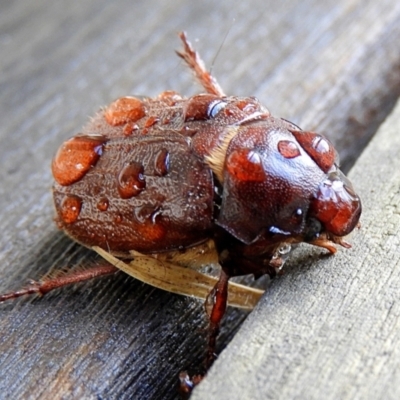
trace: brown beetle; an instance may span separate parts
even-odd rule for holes
[[[357,226],[361,212],[361,204],[349,181],[339,170],[336,152],[330,142],[320,134],[304,131],[286,120],[274,117],[255,98],[226,96],[214,78],[206,71],[202,62],[187,40],[185,34],[180,33],[185,49],[178,53],[194,72],[207,93],[185,98],[174,92],[164,92],[155,98],[122,97],[118,99],[97,114],[78,135],[62,144],[53,160],[52,169],[55,180],[53,190],[58,226],[77,242],[94,249],[114,265],[99,266],[64,277],[49,279],[31,285],[23,290],[0,296],[0,301],[31,293],[45,293],[57,287],[114,272],[117,267],[142,280],[171,291],[206,298],[206,307],[210,320],[210,334],[207,364],[212,363],[219,326],[228,301],[228,281],[230,277],[247,274],[275,276],[281,269],[293,243],[305,242],[328,249],[331,254],[336,251],[335,244],[349,247],[343,238]],[[252,306],[261,292],[232,285],[231,303],[241,306]],[[197,266],[213,261],[222,265],[218,281],[194,271],[188,273],[182,266]],[[163,266],[163,278],[168,274],[169,286],[163,286],[157,282],[157,271]],[[117,257],[133,260],[121,262]]]

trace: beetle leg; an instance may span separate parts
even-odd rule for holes
[[[216,341],[220,328],[220,323],[226,311],[228,295],[228,283],[230,276],[223,270],[222,270],[218,281],[207,297],[205,304],[206,312],[208,313],[210,322],[208,349],[206,360],[206,369],[208,369],[214,361],[216,352]]]
[[[180,56],[193,71],[197,79],[206,91],[207,93],[214,94],[221,97],[225,96],[224,92],[220,86],[215,78],[207,71],[203,61],[200,56],[193,48],[191,44],[187,39],[185,32],[180,32],[179,36],[183,43],[184,51],[176,51],[177,55]]]
[[[72,284],[89,280],[99,276],[112,274],[118,271],[117,268],[109,264],[103,265],[96,265],[87,269],[68,272],[61,275],[49,276],[43,278],[39,281],[30,281],[28,285],[19,290],[0,295],[0,302],[20,297],[26,295],[36,294],[43,295],[55,289]]]

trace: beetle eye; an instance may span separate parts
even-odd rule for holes
[[[309,218],[307,221],[307,225],[305,231],[304,241],[308,242],[313,240],[317,238],[321,232],[322,230],[322,224],[315,218]]]

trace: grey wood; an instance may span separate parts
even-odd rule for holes
[[[192,400],[211,399],[391,399],[400,399],[400,303],[399,298],[400,276],[400,134],[400,102],[360,157],[350,174],[363,201],[364,211],[361,230],[352,235],[353,249],[319,261],[309,257],[311,253],[308,248],[299,253],[303,263],[294,266],[288,275],[274,282],[214,365],[207,376],[194,393]]]
[[[287,118],[303,127],[324,133],[337,145],[346,169],[351,165],[392,107],[400,92],[400,23],[400,3],[388,0],[378,2],[355,0],[284,2],[253,0],[245,2],[165,2],[154,0],[144,2],[118,1],[53,2],[48,0],[16,0],[0,4],[0,292],[20,287],[29,278],[37,279],[52,269],[94,262],[94,254],[69,241],[53,224],[50,161],[61,142],[79,131],[89,115],[118,96],[129,94],[155,95],[166,89],[173,89],[187,95],[200,91],[173,51],[180,46],[175,32],[185,29],[210,66],[222,44],[212,70],[228,94],[256,96],[276,114]],[[2,305],[0,309],[0,398],[59,398],[175,398],[177,374],[183,368],[195,369],[202,361],[207,325],[200,302],[155,290],[122,274],[65,289],[40,299],[27,299]],[[246,314],[231,309],[226,318],[219,348],[231,339]],[[294,261],[310,273],[315,270],[300,256]],[[301,310],[305,290],[294,290]],[[299,312],[299,326],[309,326],[307,316]],[[369,176],[364,174],[358,186],[369,183]],[[272,291],[269,300],[280,310]],[[296,270],[288,275],[289,282],[297,276]],[[363,248],[373,262],[374,254]],[[275,283],[274,290],[286,280]]]

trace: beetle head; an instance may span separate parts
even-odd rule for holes
[[[299,143],[322,171],[326,173],[325,178],[319,183],[318,188],[314,193],[310,202],[310,206],[308,216],[308,226],[312,228],[308,231],[308,236],[315,239],[319,233],[324,232],[330,237],[342,237],[347,235],[357,226],[361,213],[361,202],[359,196],[356,194],[350,181],[340,170],[338,166],[339,163],[338,156],[332,144],[323,136],[315,133],[292,130],[291,132],[296,138]],[[318,222],[321,226],[320,232],[317,231]],[[316,231],[313,235],[313,229]]]
[[[337,156],[333,147],[323,136],[309,132],[289,130],[284,126],[269,126],[263,121],[243,126],[230,142],[226,152],[224,171],[221,210],[216,222],[243,243],[250,244],[262,237],[271,236],[298,242],[302,241],[313,242],[323,233],[330,240],[344,236],[351,232],[357,224],[361,211],[360,199],[355,193],[350,182],[336,166]]]

